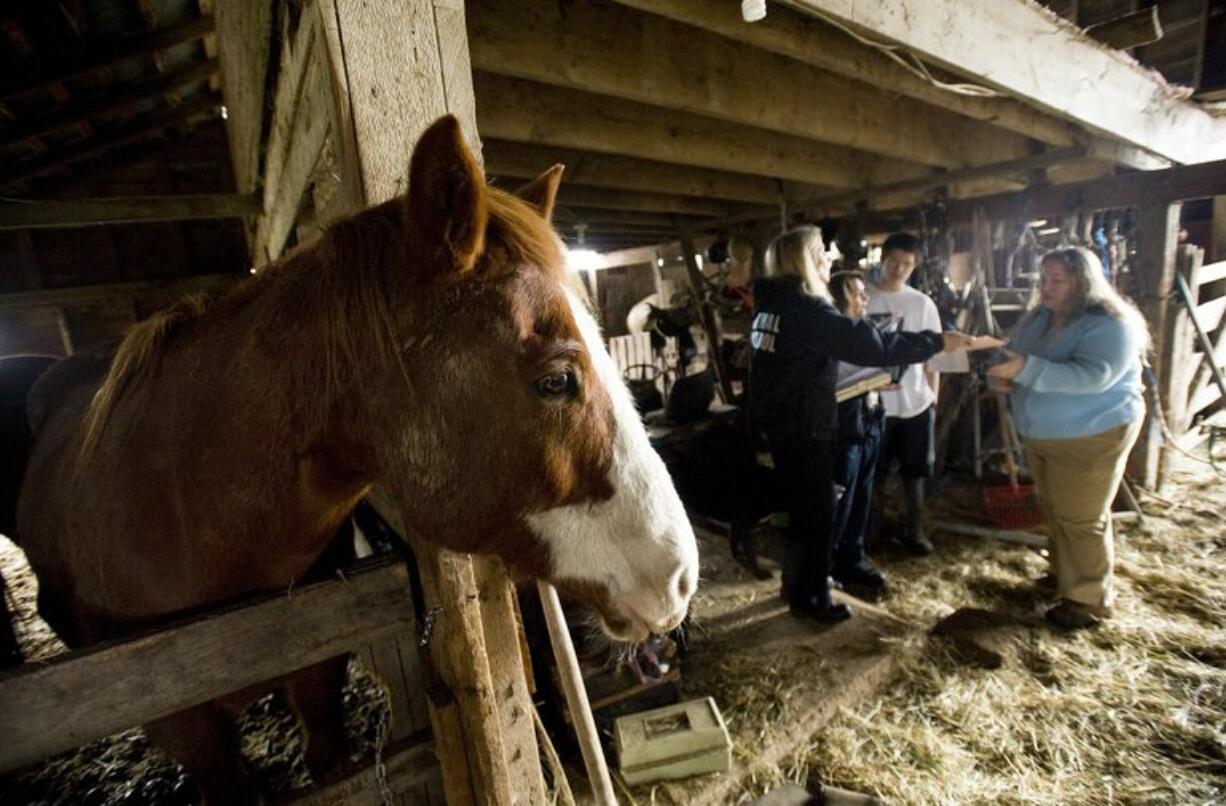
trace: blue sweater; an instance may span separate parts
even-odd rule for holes
[[[1041,439],[1085,437],[1095,435],[1136,420],[1144,414],[1140,363],[1137,345],[1124,323],[1104,314],[1086,313],[1071,321],[1055,334],[1045,337],[1051,313],[1042,308],[1014,337],[1008,348],[1026,356],[1024,367],[1015,378],[1011,399],[1015,423],[1021,436]]]

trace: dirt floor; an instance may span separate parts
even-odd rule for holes
[[[1114,618],[1093,630],[1075,634],[1055,633],[1041,618],[1054,599],[1033,584],[1048,568],[1037,549],[992,540],[937,534],[935,555],[921,559],[883,556],[892,591],[880,606],[892,619],[860,606],[852,622],[869,621],[857,648],[867,658],[886,645],[893,664],[883,683],[845,695],[857,682],[839,673],[849,648],[831,657],[820,642],[809,649],[778,647],[754,657],[732,653],[717,640],[704,650],[700,632],[687,673],[686,697],[712,695],[723,710],[734,741],[734,782],[716,786],[719,776],[621,790],[629,803],[746,802],[791,780],[816,793],[823,784],[877,796],[887,803],[976,804],[1202,804],[1226,802],[1226,535],[1222,513],[1223,481],[1204,463],[1181,461],[1161,499],[1144,497],[1145,522],[1119,526],[1116,571],[1119,597]],[[720,598],[740,595],[747,614],[769,594],[770,583],[751,583],[728,558],[726,544],[705,534],[700,609],[719,621]],[[927,635],[937,622],[965,607],[986,611],[990,624],[976,645]],[[932,508],[940,518],[982,523],[977,486],[949,484]],[[813,691],[840,702],[828,719],[813,707]],[[985,669],[983,642],[1001,666]]]
[[[891,803],[1218,803],[1226,801],[1226,543],[1221,500],[1226,485],[1205,465],[1184,461],[1161,499],[1144,498],[1145,522],[1119,528],[1117,571],[1119,598],[1116,617],[1096,630],[1073,635],[1056,634],[1042,623],[1042,612],[1052,601],[1031,584],[1046,571],[1046,562],[1035,549],[981,539],[936,535],[937,553],[929,558],[883,557],[893,590],[879,607],[857,605],[854,620],[826,630],[794,621],[777,598],[777,581],[756,582],[731,559],[724,536],[701,528],[703,584],[696,599],[697,622],[685,668],[685,697],[714,696],[734,738],[732,774],[618,790],[625,803],[744,803],[790,780],[815,792],[822,783],[876,795]],[[0,804],[177,803],[190,799],[178,768],[134,730],[97,742],[24,773],[0,777]],[[250,709],[245,735],[267,789],[283,792],[305,781],[292,720],[284,706],[271,698]],[[1003,665],[991,670],[956,642],[927,636],[942,618],[969,606],[996,614],[1002,625],[990,633]],[[38,658],[60,652],[57,642],[32,617],[32,582],[17,573],[21,552],[0,539],[0,563],[23,615],[18,629]],[[357,663],[351,669],[351,734],[366,750],[384,707],[378,688]],[[980,520],[977,488],[966,483],[949,485],[934,504],[937,516],[971,522]]]

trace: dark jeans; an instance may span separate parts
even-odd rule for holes
[[[841,443],[836,456],[834,481],[846,489],[836,507],[834,519],[833,542],[834,567],[842,571],[865,563],[865,534],[870,516],[875,475],[882,435],[882,427],[880,420],[870,424],[863,440]]]
[[[805,602],[814,597],[828,601],[829,590],[827,580],[831,570],[831,536],[833,528],[834,495],[833,482],[834,459],[832,442],[820,440],[799,441],[773,437],[770,441],[773,460],[786,503],[789,519],[782,566],[782,591],[784,598],[793,603]]]

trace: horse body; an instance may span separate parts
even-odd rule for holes
[[[252,592],[284,589],[302,579],[371,483],[388,487],[419,537],[453,549],[497,554],[518,575],[547,579],[596,608],[613,637],[636,640],[680,624],[697,581],[697,545],[666,471],[650,445],[591,316],[569,287],[560,242],[546,224],[561,170],[550,171],[522,192],[524,200],[487,188],[452,119],[445,118],[425,133],[412,156],[410,193],[335,225],[315,244],[282,259],[212,306],[191,299],[135,327],[115,353],[73,356],[42,376],[30,394],[30,414],[37,434],[18,505],[16,536],[40,581],[40,612],[71,646],[85,645]],[[209,802],[242,802],[256,797],[242,773],[229,704],[205,704],[147,727],[193,773]],[[307,763],[321,776],[344,743],[338,700],[344,659],[302,671],[289,698],[308,726]]]

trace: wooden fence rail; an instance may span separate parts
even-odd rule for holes
[[[1208,409],[1221,400],[1221,390],[1214,384],[1212,366],[1221,367],[1226,361],[1226,328],[1222,327],[1226,306],[1226,293],[1216,286],[1226,275],[1226,262],[1201,266],[1200,259],[1204,255],[1197,249],[1195,254],[1189,252],[1187,259],[1191,270],[1187,274],[1189,287],[1195,297],[1197,322],[1210,337],[1213,350],[1208,353],[1201,350],[1189,356],[1191,370],[1190,377],[1183,379],[1188,401],[1184,426],[1191,425],[1196,417],[1208,414]]]
[[[203,615],[143,635],[64,654],[42,664],[29,664],[0,677],[0,772],[24,766],[82,744],[214,698],[414,629],[414,616],[406,568],[401,563],[375,560],[363,562],[347,577],[311,585]],[[390,767],[403,773],[396,787],[397,792],[437,774],[438,765],[429,742],[420,740],[389,748]],[[331,788],[338,801],[321,791],[311,802],[341,802],[347,793],[363,790],[368,771]]]

